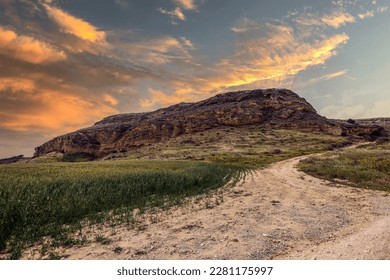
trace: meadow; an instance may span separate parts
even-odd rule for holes
[[[217,163],[243,165],[252,168],[263,168],[272,163],[293,157],[315,153],[334,149],[349,145],[351,142],[348,138],[329,135],[308,133],[291,130],[280,130],[260,129],[255,126],[248,126],[244,127],[222,127],[188,135],[183,135],[165,142],[141,148],[126,156],[135,159],[150,159],[159,160],[163,159],[178,160],[185,160],[208,161]]]
[[[312,157],[304,160],[298,165],[299,169],[313,176],[356,187],[378,190],[390,192],[390,142],[378,144],[370,144],[358,147],[359,148],[341,151],[335,154],[321,157]]]
[[[11,252],[11,258],[18,258],[25,245],[37,241],[44,236],[48,236],[58,241],[59,245],[71,245],[76,241],[69,239],[68,234],[81,227],[80,220],[87,219],[93,222],[101,222],[113,215],[128,213],[128,219],[132,219],[132,210],[137,209],[141,210],[152,207],[167,207],[179,203],[183,198],[206,192],[221,187],[232,179],[236,178],[245,168],[204,162],[162,161],[144,161],[119,160],[115,161],[101,161],[81,163],[68,163],[64,162],[50,163],[21,163],[0,166],[0,251],[7,247]]]
[[[88,159],[81,155],[77,156],[57,156],[39,158],[28,162],[0,165],[0,250],[9,258],[15,259],[20,258],[23,251],[32,244],[40,244],[45,239],[51,239],[50,246],[71,246],[80,244],[86,240],[73,237],[75,232],[80,231],[88,223],[104,223],[118,219],[130,225],[134,222],[133,212],[137,209],[142,212],[155,207],[164,209],[183,203],[186,198],[207,193],[239,179],[241,175],[255,168],[262,168],[274,162],[293,157],[328,150],[349,144],[347,138],[285,130],[263,131],[255,127],[229,128],[216,129],[178,137],[165,142],[145,147],[126,154],[114,155],[114,159],[82,162]]]

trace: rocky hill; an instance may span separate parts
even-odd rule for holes
[[[388,131],[390,131],[390,118],[371,118],[369,119],[359,119],[355,121],[359,124],[370,125],[377,125],[382,126]]]
[[[182,103],[147,113],[122,114],[107,117],[91,126],[53,139],[36,148],[35,157],[44,155],[53,152],[60,152],[66,154],[87,154],[93,157],[102,157],[113,153],[131,151],[143,146],[160,142],[185,134],[189,134],[223,126],[236,127],[240,126],[255,125],[263,129],[290,129],[308,132],[322,133],[347,136],[354,135],[371,139],[375,139],[386,134],[383,127],[376,125],[363,125],[339,122],[331,120],[319,115],[311,105],[292,91],[285,89],[258,89],[245,91],[231,92],[217,95],[206,100],[194,103]]]

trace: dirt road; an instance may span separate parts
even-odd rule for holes
[[[264,170],[257,171],[243,180],[234,188],[225,188],[221,194],[217,194],[205,199],[161,213],[151,218],[149,222],[134,229],[129,229],[124,227],[116,228],[91,229],[86,233],[91,238],[97,234],[104,235],[113,241],[106,246],[97,242],[57,252],[69,259],[390,259],[390,197],[381,192],[362,190],[338,185],[314,178],[298,171],[294,167],[302,157],[277,163]]]

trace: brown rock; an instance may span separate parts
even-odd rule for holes
[[[383,127],[372,125],[365,126],[329,120],[317,114],[314,108],[304,99],[288,89],[257,89],[219,94],[206,100],[194,103],[182,103],[147,113],[123,114],[106,117],[92,126],[72,133],[57,137],[36,148],[35,156],[41,156],[54,151],[66,154],[87,154],[94,157],[103,157],[113,153],[130,151],[145,145],[161,142],[180,135],[202,131],[220,126],[234,126],[257,125],[261,128],[272,129],[294,129],[309,132],[325,133],[337,135],[356,135],[375,139],[384,132]]]

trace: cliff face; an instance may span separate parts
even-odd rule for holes
[[[138,147],[163,141],[187,133],[192,133],[202,131],[220,126],[234,126],[257,125],[261,128],[278,129],[294,129],[302,131],[319,132],[337,135],[356,135],[374,138],[385,133],[382,127],[373,125],[369,126],[352,125],[330,120],[317,114],[314,108],[305,100],[290,90],[282,89],[267,89],[232,92],[217,95],[206,100],[194,103],[182,103],[158,110],[154,112],[116,115],[107,117],[88,128],[82,129],[53,139],[36,148],[35,156],[40,156],[54,151],[69,154],[77,154],[84,153],[96,157],[101,157],[112,153],[130,151]]]

